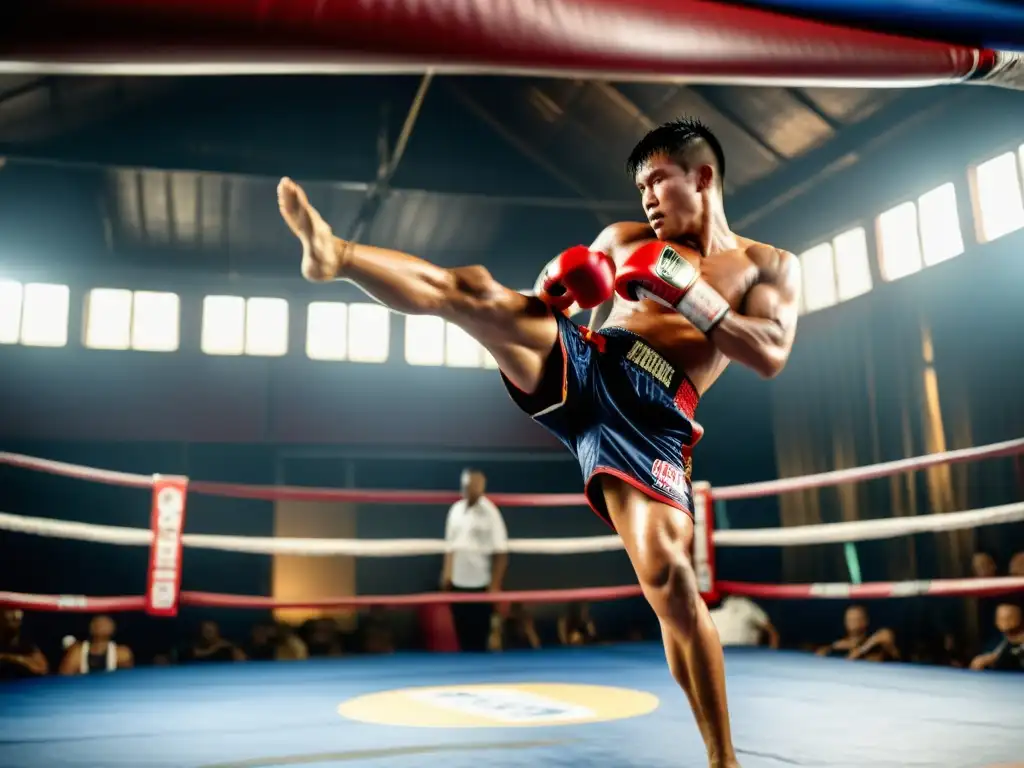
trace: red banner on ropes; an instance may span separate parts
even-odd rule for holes
[[[182,536],[184,528],[188,479],[184,477],[158,476],[154,478],[151,515],[152,541],[146,593],[146,611],[149,615],[172,617],[177,615],[181,580]]]

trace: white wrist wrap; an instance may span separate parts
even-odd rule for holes
[[[730,305],[718,292],[702,279],[697,279],[676,306],[677,311],[699,330],[706,334],[715,327],[730,310]]]
[[[699,270],[670,247],[666,247],[662,252],[655,266],[655,274],[668,283],[685,292],[681,300],[673,307],[699,330],[706,334],[719,322],[730,309],[728,302],[713,288],[700,277]]]

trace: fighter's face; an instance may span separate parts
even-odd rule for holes
[[[704,251],[705,212],[707,208],[707,198],[706,183],[701,181],[706,169],[699,168],[687,171],[667,156],[658,154],[652,157],[637,171],[635,181],[646,217],[660,240],[671,240],[693,247],[700,252]]]
[[[865,634],[868,628],[868,618],[867,614],[862,608],[856,607],[851,607],[846,612],[844,618],[845,629],[850,636],[857,636]]]
[[[1006,604],[1002,604],[997,607],[995,619],[995,624],[998,631],[1005,634],[1011,633],[1020,630],[1024,621],[1024,617],[1020,608],[1014,605]]]

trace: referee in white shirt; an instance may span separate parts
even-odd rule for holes
[[[501,592],[508,564],[507,543],[507,530],[499,510],[484,494],[487,480],[480,470],[465,469],[461,477],[462,498],[450,507],[446,522],[445,535],[447,546],[440,582],[442,590],[471,593]],[[460,646],[463,651],[486,651],[493,605],[489,602],[479,603],[452,603],[452,614]]]

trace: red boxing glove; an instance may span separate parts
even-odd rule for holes
[[[615,290],[622,297],[632,301],[650,299],[676,310],[703,333],[707,333],[717,325],[730,309],[728,302],[713,288],[701,278],[699,270],[674,247],[665,243],[654,241],[638,248],[616,273]]]
[[[612,297],[615,277],[614,263],[606,254],[591,250],[584,246],[579,245],[566,250],[549,263],[538,278],[535,288],[535,294],[549,305],[560,311],[567,311],[574,303],[581,309],[588,309],[598,306]]]

